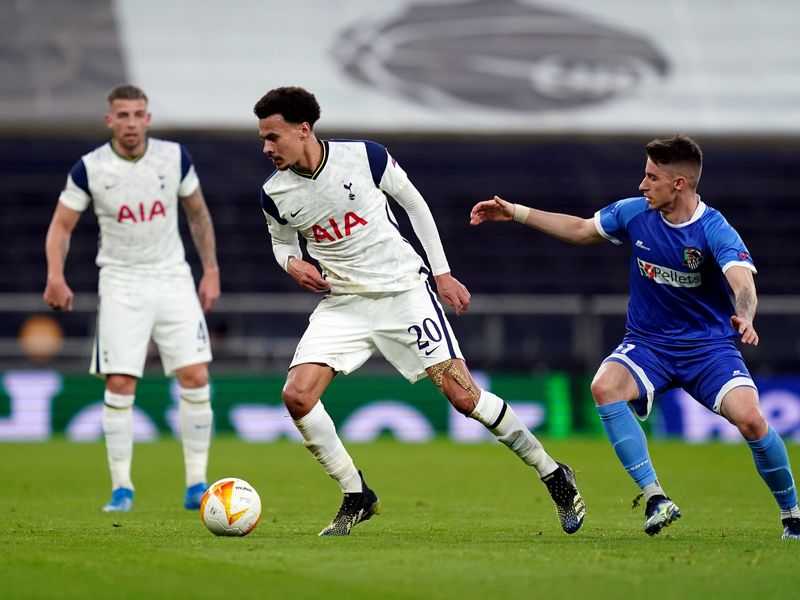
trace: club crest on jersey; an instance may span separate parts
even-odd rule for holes
[[[352,182],[347,183],[349,184],[343,184],[343,188],[347,190],[349,194],[348,193],[349,200],[353,201],[356,197],[356,196],[352,191]]]
[[[334,242],[350,236],[354,228],[365,225],[369,222],[353,212],[347,212],[344,216],[342,226],[332,217],[328,219],[328,225],[315,224],[312,228],[312,232],[316,243],[324,241]]]
[[[688,247],[683,249],[683,265],[692,270],[697,269],[700,265],[703,262],[704,258],[699,250],[695,248]]]

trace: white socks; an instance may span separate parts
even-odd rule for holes
[[[481,390],[481,395],[474,410],[469,416],[487,427],[497,439],[508,447],[514,452],[527,464],[535,468],[540,478],[554,472],[558,467],[557,463],[548,455],[539,441],[524,425],[510,406],[499,397],[485,390]]]
[[[336,432],[335,427],[330,417],[325,410],[322,402],[318,401],[309,413],[300,419],[293,421],[304,438],[304,444],[319,462],[327,474],[336,480],[339,484],[343,493],[362,492],[361,478],[351,458],[345,449]]]
[[[205,483],[208,460],[213,417],[210,400],[210,386],[206,385],[202,387],[190,389],[179,387],[179,420],[185,465],[186,487],[201,483]]]
[[[134,395],[122,395],[105,390],[102,420],[112,484],[112,490],[122,487],[134,490],[131,478],[131,468],[133,445],[132,416],[132,408],[134,400]]]

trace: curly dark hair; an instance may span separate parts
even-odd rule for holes
[[[312,127],[320,116],[320,107],[314,95],[303,88],[291,86],[275,88],[264,95],[255,105],[253,110],[256,116],[260,119],[279,113],[288,122],[298,124],[306,122]]]
[[[691,165],[701,169],[702,165],[702,152],[700,147],[695,140],[686,135],[680,134],[673,137],[664,139],[655,139],[648,143],[645,148],[648,157],[655,163],[659,165],[665,165],[679,163]]]

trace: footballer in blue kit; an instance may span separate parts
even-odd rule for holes
[[[590,386],[600,419],[620,461],[646,497],[644,531],[653,536],[682,516],[679,507],[664,493],[651,461],[644,432],[633,414],[644,420],[649,415],[655,395],[671,388],[681,387],[710,410],[720,414],[737,427],[751,448],[756,468],[777,501],[784,530],[782,539],[800,539],[800,516],[796,488],[785,445],[765,419],[758,402],[758,392],[736,344],[737,337],[745,344],[758,345],[758,336],[753,324],[757,303],[753,260],[737,232],[718,211],[705,204],[696,191],[702,169],[702,150],[689,136],[679,135],[672,138],[652,140],[646,147],[645,175],[639,186],[643,196],[616,201],[587,219],[559,213],[551,213],[508,202],[498,197],[474,205],[471,214],[472,226],[489,221],[517,221],[563,241],[583,245],[607,241],[631,246],[626,334],[619,346],[603,361]]]

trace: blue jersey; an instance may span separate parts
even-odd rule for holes
[[[595,224],[600,234],[617,245],[630,240],[632,249],[630,262],[629,285],[630,297],[627,314],[627,327],[630,334],[663,345],[684,345],[726,340],[738,336],[729,321],[734,312],[730,289],[723,273],[732,266],[743,266],[755,272],[755,266],[741,238],[718,211],[700,202],[690,221],[679,224],[669,223],[658,211],[650,209],[644,196],[617,201],[595,213]]]

